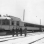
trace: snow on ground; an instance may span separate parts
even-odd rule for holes
[[[44,44],[44,39],[40,40],[32,44]]]
[[[18,35],[17,37],[16,34],[13,38],[12,35],[4,36],[0,36],[0,44],[29,44],[34,41],[44,37],[44,32],[40,33],[41,32],[36,33],[28,33],[26,37],[25,37],[23,33],[23,36]],[[7,40],[7,41],[6,42],[6,40]]]
[[[33,43],[34,44],[44,44],[44,38],[40,40]]]

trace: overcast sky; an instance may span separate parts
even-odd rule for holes
[[[3,15],[7,14],[10,15],[21,18],[22,21],[23,19],[23,12],[25,8],[25,17],[24,21],[37,24],[40,24],[40,18],[41,20],[41,25],[44,25],[44,0],[0,0],[0,14]]]

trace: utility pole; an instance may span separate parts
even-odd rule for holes
[[[24,8],[23,15],[23,20],[24,22],[25,14],[25,10]]]
[[[40,20],[40,28],[39,26],[40,30],[41,31],[42,31],[41,28],[41,18]],[[37,16],[36,15],[36,17],[37,17]]]
[[[40,31],[42,31],[41,28],[41,18],[40,21]]]
[[[41,18],[40,20],[40,26],[41,24]]]

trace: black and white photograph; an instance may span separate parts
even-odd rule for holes
[[[0,0],[0,44],[44,44],[44,0]]]

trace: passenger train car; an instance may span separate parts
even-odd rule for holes
[[[12,16],[9,16],[5,17],[0,17],[0,31],[4,30],[8,31],[6,30],[10,30],[10,32],[13,28],[14,26],[14,29],[19,28],[19,24],[21,20],[18,18]]]
[[[1,17],[0,18],[0,32],[3,31],[12,31],[13,27],[15,31],[16,28],[20,29],[21,27],[23,31],[26,27],[27,29],[27,31],[32,31],[32,32],[36,31],[40,31],[44,30],[44,26],[35,24],[25,22],[21,21],[21,19],[16,17],[10,16],[3,17],[5,16]]]
[[[27,27],[28,32],[29,31],[36,32],[40,31],[44,31],[44,26],[36,24],[29,23],[25,23],[24,26]]]

